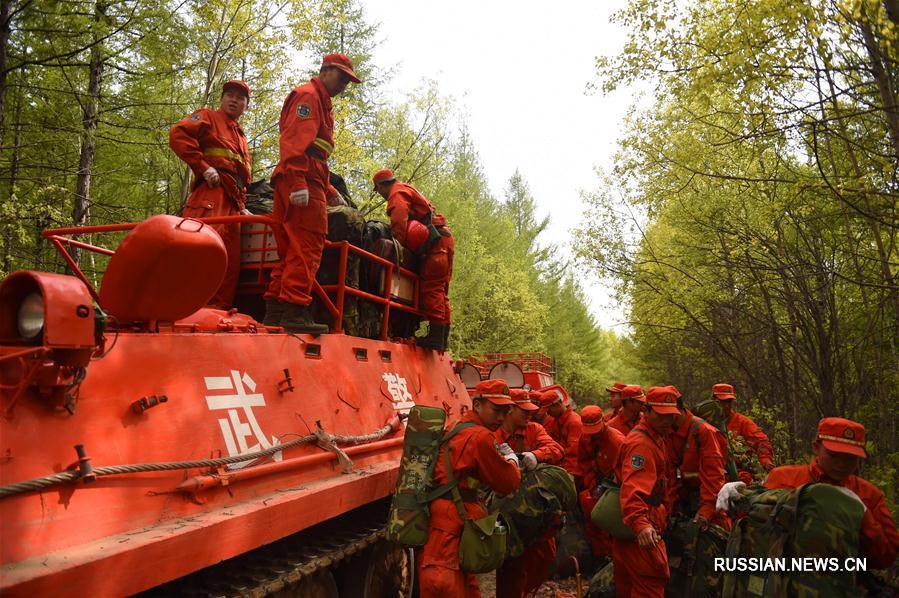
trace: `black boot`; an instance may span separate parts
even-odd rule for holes
[[[311,318],[309,307],[285,302],[283,305],[283,313],[280,324],[286,331],[294,333],[299,333],[320,334],[328,332],[330,328],[326,325],[317,323]]]
[[[447,351],[449,346],[450,324],[446,324],[444,329],[443,342],[443,346],[441,350],[443,351]]]
[[[448,327],[447,325],[431,322],[429,326],[429,331],[427,336],[417,339],[418,346],[441,351],[445,350],[445,344],[444,340],[446,331]]]
[[[266,326],[280,326],[283,313],[283,303],[276,298],[269,298],[265,300],[265,315],[262,323]]]

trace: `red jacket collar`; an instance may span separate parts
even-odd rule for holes
[[[324,109],[330,112],[332,109],[332,100],[321,80],[316,76],[312,77],[311,82],[318,92]]]
[[[459,423],[471,421],[480,426],[486,427],[482,419],[472,410],[468,410],[465,414],[461,419]]]
[[[850,476],[842,482],[838,482],[827,476],[820,467],[815,457],[813,459],[809,466],[809,471],[811,479],[816,482],[822,482],[839,486],[845,486],[848,480],[854,476]]]
[[[655,443],[658,447],[662,448],[664,439],[663,439],[662,435],[659,434],[644,421],[640,421],[634,428],[634,429],[631,433],[637,430],[641,430],[645,432]]]

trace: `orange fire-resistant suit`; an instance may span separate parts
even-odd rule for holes
[[[459,487],[463,497],[467,517],[476,519],[487,515],[486,507],[472,496],[479,483],[488,486],[499,494],[514,493],[520,482],[519,468],[503,458],[498,452],[494,433],[487,429],[475,413],[470,411],[461,419],[479,424],[461,430],[442,447],[437,458],[434,474],[435,485],[439,485],[447,482],[444,453],[449,445],[453,475],[461,480]],[[463,525],[464,524],[451,497],[437,498],[430,504],[431,514],[427,541],[422,551],[419,572],[421,598],[480,597],[476,576],[460,571],[459,548]]]
[[[621,484],[620,497],[623,521],[636,534],[648,527],[652,527],[660,534],[665,530],[667,518],[667,511],[665,506],[668,465],[664,438],[641,421],[626,437],[620,452],[617,471]],[[661,539],[654,547],[640,547],[636,540],[623,540],[615,539],[613,543],[613,569],[617,596],[638,598],[664,597],[665,587],[670,576],[665,543]]]
[[[245,205],[245,189],[251,173],[250,157],[244,132],[238,123],[219,109],[201,108],[170,128],[169,143],[174,153],[190,167],[195,177],[194,187],[182,211],[182,216],[195,218],[237,215]],[[225,244],[228,264],[224,279],[209,304],[217,307],[226,308],[233,304],[240,270],[240,224],[213,225]],[[209,187],[202,174],[211,166],[219,172],[221,184],[216,187]]]
[[[391,228],[395,239],[405,246],[408,221],[412,219],[425,223],[429,221],[442,233],[440,239],[424,252],[420,261],[420,307],[429,321],[438,324],[451,324],[451,309],[448,297],[448,290],[452,275],[454,251],[454,240],[443,216],[437,213],[431,203],[416,189],[411,185],[397,181],[392,186],[388,197],[386,210],[391,222]]]
[[[558,526],[553,526],[541,537],[528,547],[522,555],[516,558],[506,560],[496,573],[496,598],[523,597],[537,588],[550,578],[554,570],[557,546],[555,537],[558,530]],[[512,434],[501,428],[495,433],[498,444],[507,443],[517,453],[532,452],[539,463],[559,464],[563,457],[563,448],[551,438],[542,425],[535,422],[529,422],[525,427],[516,429]]]
[[[610,535],[592,524],[591,513],[598,500],[598,487],[603,480],[615,476],[615,467],[618,461],[620,449],[626,437],[620,431],[606,425],[602,431],[592,435],[584,434],[579,441],[578,454],[579,469],[584,488],[579,494],[579,504],[584,516],[587,536],[591,544],[593,554],[598,557],[612,555],[612,539]]]
[[[311,81],[296,88],[289,94],[283,105],[279,121],[280,137],[280,160],[272,176],[274,191],[274,207],[272,217],[281,224],[273,228],[277,244],[280,261],[272,271],[270,283],[264,298],[277,298],[284,302],[308,306],[312,300],[311,291],[320,262],[327,232],[327,197],[330,191],[327,159],[333,150],[333,119],[331,99],[318,77],[313,77]],[[308,189],[308,204],[304,206],[291,205],[289,198],[291,192]]]
[[[762,467],[773,463],[773,449],[770,441],[766,434],[748,417],[738,412],[733,412],[727,423],[727,428],[729,432],[733,432],[745,439],[755,452]],[[739,473],[741,480],[749,484],[752,479],[752,472],[741,469]]]
[[[814,458],[810,465],[792,465],[777,467],[768,473],[764,486],[770,489],[792,489],[811,482],[823,482],[846,487],[857,495],[867,508],[861,525],[860,550],[861,556],[869,559],[868,567],[872,569],[885,569],[891,567],[899,553],[899,532],[888,508],[882,491],[868,481],[854,475],[849,476],[841,485],[826,477]]]
[[[668,459],[670,468],[668,484],[668,508],[670,513],[680,509],[688,518],[697,515],[730,530],[730,519],[724,514],[716,515],[716,501],[718,492],[725,482],[726,441],[720,431],[686,410],[681,425],[674,429],[666,438]],[[699,503],[698,512],[688,512],[689,495],[698,491]]]
[[[564,456],[560,465],[575,477],[579,477],[578,456],[578,444],[582,434],[582,424],[580,416],[570,407],[566,407],[564,412],[557,418],[548,415],[543,425],[550,436],[563,447]]]
[[[626,413],[624,410],[620,410],[616,416],[608,420],[608,425],[617,430],[626,436],[636,427],[636,425],[642,421],[642,413],[638,413],[637,417],[633,419],[626,419]]]

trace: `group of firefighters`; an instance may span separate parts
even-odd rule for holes
[[[594,556],[612,558],[616,594],[625,597],[663,597],[669,577],[668,557],[663,536],[673,515],[690,518],[704,529],[714,524],[728,530],[733,526],[725,505],[716,502],[744,482],[726,482],[725,464],[728,459],[728,439],[722,431],[692,414],[675,386],[653,386],[644,392],[640,386],[617,383],[607,389],[611,408],[606,411],[592,404],[577,413],[560,387],[540,392],[509,388],[503,380],[480,381],[472,393],[472,408],[462,419],[476,423],[450,438],[435,461],[435,484],[441,484],[451,477],[463,480],[460,485],[468,518],[485,517],[487,508],[477,499],[477,490],[486,487],[501,495],[515,491],[520,482],[520,471],[545,463],[561,465],[574,477]],[[733,410],[736,395],[731,384],[714,384],[711,395],[724,409],[728,434],[742,438],[755,453],[765,473],[764,487],[771,489],[792,489],[811,482],[826,482],[850,490],[865,506],[859,548],[873,570],[891,567],[899,552],[899,534],[880,489],[854,474],[860,460],[866,458],[864,426],[848,419],[830,417],[820,420],[812,447],[814,457],[809,465],[775,466],[771,441],[750,418]],[[459,567],[459,544],[464,522],[450,498],[438,498],[432,502],[429,535],[420,560],[421,596],[479,596],[477,579]],[[522,597],[539,587],[554,573],[557,529],[552,529],[528,547],[522,556],[504,562],[496,575],[497,598]],[[636,538],[622,541],[593,526],[589,517],[606,481],[619,485],[623,521]],[[452,476],[447,476],[444,451],[450,450]],[[750,481],[753,471],[739,470],[740,479]]]
[[[435,484],[448,480],[443,451],[450,449],[453,476],[458,479],[468,517],[479,518],[487,513],[476,492],[483,485],[502,495],[513,492],[520,483],[520,468],[533,469],[539,462],[561,465],[575,478],[593,554],[612,558],[618,596],[663,596],[669,570],[663,533],[672,514],[684,515],[705,527],[714,524],[729,530],[732,521],[716,501],[725,487],[728,440],[720,430],[690,413],[675,386],[642,387],[618,383],[609,388],[610,411],[591,405],[576,413],[561,388],[540,392],[511,389],[500,379],[479,382],[464,420],[475,422],[451,438],[436,461]],[[328,157],[334,150],[332,98],[342,93],[350,82],[360,83],[347,56],[331,53],[324,57],[319,74],[289,93],[280,113],[280,159],[273,174],[275,234],[279,257],[266,292],[264,323],[294,332],[323,333],[329,328],[312,320],[309,306],[327,232],[327,206],[344,203],[329,181]],[[734,411],[735,394],[731,384],[714,384],[711,395],[723,406],[728,432],[743,439],[767,474],[766,488],[792,488],[814,481],[844,486],[866,505],[860,547],[873,569],[891,566],[899,550],[899,535],[880,489],[853,474],[865,454],[865,427],[845,418],[823,418],[818,425],[811,464],[775,467],[771,441],[749,417]],[[170,147],[192,170],[197,180],[181,214],[189,218],[246,214],[245,197],[251,171],[249,150],[239,119],[249,105],[251,93],[244,81],[224,83],[219,110],[201,108],[170,128]],[[420,306],[430,323],[429,333],[418,344],[445,350],[452,316],[447,296],[455,244],[445,220],[422,194],[384,168],[373,175],[374,190],[385,199],[394,237],[406,246],[426,228],[432,232],[421,258]],[[459,545],[463,521],[452,500],[440,497],[432,502],[429,536],[420,558],[421,596],[478,596],[477,579],[459,568]],[[519,557],[505,562],[497,572],[497,597],[523,596],[541,585],[554,571],[557,530],[550,530]],[[615,539],[590,523],[590,514],[607,480],[619,485],[623,522],[635,533],[632,540]],[[228,255],[227,275],[210,303],[220,308],[233,305],[240,265],[240,225],[217,225]],[[740,480],[751,482],[753,472],[741,469]]]
[[[264,325],[284,327],[287,331],[317,334],[329,331],[327,325],[315,322],[310,311],[313,285],[321,260],[328,228],[327,207],[346,203],[330,182],[328,160],[334,149],[334,124],[331,99],[342,93],[350,82],[361,83],[348,56],[328,53],[323,59],[318,76],[292,90],[283,104],[279,120],[279,161],[270,179],[275,192],[272,219],[279,260],[272,271],[266,294]],[[182,216],[197,218],[251,214],[246,208],[246,190],[252,171],[248,144],[239,120],[249,105],[251,91],[244,81],[234,80],[224,83],[219,109],[200,108],[170,128],[170,147],[194,174],[195,183],[182,211]],[[374,190],[386,200],[394,238],[420,255],[419,305],[431,325],[427,336],[417,341],[419,345],[444,351],[447,345],[451,315],[447,292],[452,273],[454,241],[445,219],[423,195],[411,185],[398,181],[391,169],[382,169],[373,175]],[[240,269],[240,225],[232,223],[214,226],[224,242],[228,260],[225,277],[209,305],[223,309],[233,306]]]

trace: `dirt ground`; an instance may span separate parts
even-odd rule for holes
[[[577,594],[575,578],[569,578],[561,580],[545,582],[534,595],[537,598],[556,598],[558,592],[566,593],[576,597]],[[479,587],[483,598],[495,598],[495,573],[489,573],[478,576]],[[582,580],[582,586],[585,592],[588,580]]]

